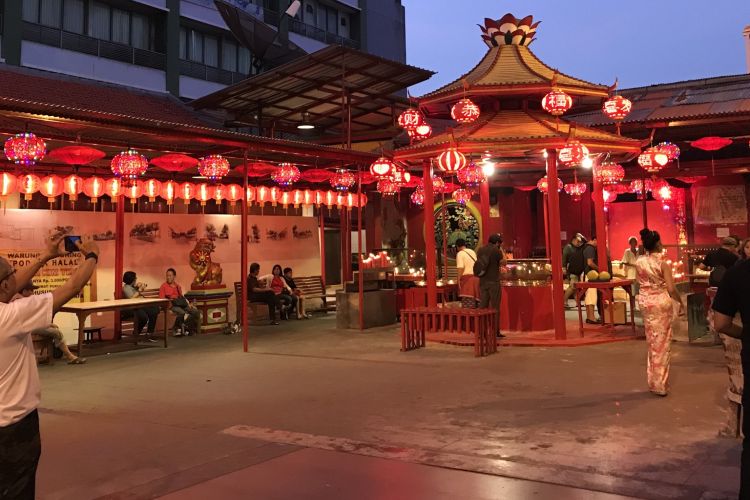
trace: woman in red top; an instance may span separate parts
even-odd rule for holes
[[[175,280],[176,276],[176,272],[173,268],[169,268],[166,273],[166,282],[161,285],[159,291],[159,297],[169,299],[172,305],[171,310],[176,316],[175,322],[172,329],[175,336],[189,335],[199,333],[200,325],[200,314],[199,310],[192,306],[184,296],[180,285]]]
[[[282,305],[281,312],[282,319],[289,319],[289,313],[294,310],[297,302],[297,297],[293,295],[292,291],[289,287],[284,279],[281,266],[277,264],[273,266],[271,275],[265,276],[263,277],[269,285],[267,286],[273,290]]]

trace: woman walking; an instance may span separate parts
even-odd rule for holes
[[[636,261],[636,276],[640,290],[638,301],[643,318],[648,347],[647,370],[648,385],[651,392],[660,396],[666,396],[668,392],[668,381],[672,338],[673,300],[680,304],[680,311],[684,311],[684,306],[674,284],[671,268],[662,255],[662,247],[659,232],[643,229],[640,234],[645,254],[638,257]]]

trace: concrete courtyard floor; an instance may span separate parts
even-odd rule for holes
[[[672,393],[666,399],[649,395],[645,382],[645,341],[634,341],[575,348],[505,347],[488,358],[473,358],[470,348],[430,344],[423,350],[401,353],[397,327],[365,331],[337,331],[332,317],[286,322],[278,327],[252,327],[250,353],[243,353],[239,336],[209,336],[171,339],[170,349],[153,348],[90,358],[85,366],[41,366],[43,396],[41,415],[43,450],[37,482],[39,499],[113,498],[228,499],[566,499],[663,498],[710,499],[736,498],[740,441],[717,436],[726,419],[724,412],[727,377],[721,348],[673,344]]]

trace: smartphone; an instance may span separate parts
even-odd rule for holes
[[[64,247],[66,252],[70,253],[75,252],[80,251],[76,243],[81,241],[81,236],[64,236]]]

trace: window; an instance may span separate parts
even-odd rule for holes
[[[340,20],[340,23],[342,27],[346,27],[347,25],[347,20],[346,18],[342,16]]]
[[[187,44],[188,30],[182,26],[180,29],[180,42],[179,55],[180,59],[184,60],[188,60],[187,53]]]
[[[151,38],[149,19],[145,15],[134,13],[131,16],[131,43],[133,47],[148,50],[150,46],[149,42]]]
[[[245,47],[239,47],[238,54],[238,72],[242,74],[247,75],[251,73],[251,58],[250,51]]]
[[[113,9],[112,11],[111,26],[112,24],[111,41],[130,45],[130,13],[119,9]]]
[[[338,13],[335,9],[327,8],[327,23],[326,30],[330,33],[337,33],[338,17]]]
[[[191,61],[198,62],[203,62],[203,38],[202,34],[194,30],[190,30],[188,34],[188,56]]]
[[[204,35],[204,64],[214,67],[219,67],[219,42],[217,37],[209,35]]]
[[[80,34],[84,34],[84,29],[85,9],[84,0],[64,0],[63,7],[63,29],[66,31]]]
[[[104,40],[110,40],[110,10],[108,5],[97,2],[91,2],[89,12],[88,28],[89,36]]]
[[[32,0],[28,0],[23,2],[23,7],[22,16],[23,20],[28,22],[35,23],[39,23],[39,5],[38,1]]]
[[[39,5],[39,23],[43,25],[58,28],[61,26],[62,0],[40,0]]]
[[[222,40],[221,59],[221,68],[228,71],[237,72],[238,57],[237,44],[229,40],[224,39]]]

